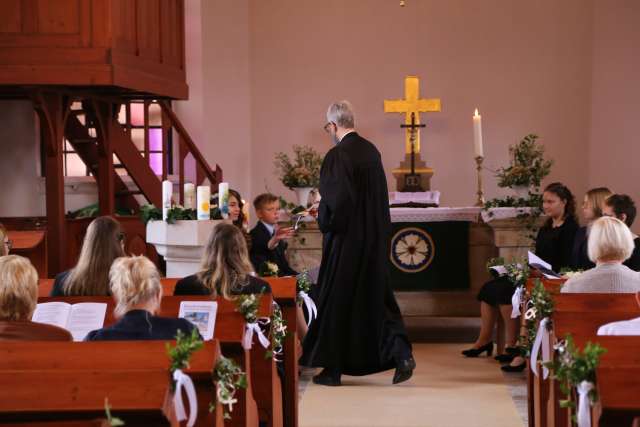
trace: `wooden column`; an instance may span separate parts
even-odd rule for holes
[[[64,128],[71,101],[59,93],[36,91],[31,94],[35,109],[38,115],[41,134],[45,148],[46,194],[46,202],[48,245],[48,258],[49,274],[53,276],[67,268],[66,223],[65,219],[63,149]]]
[[[115,215],[115,184],[114,177],[115,171],[113,161],[113,149],[109,135],[110,123],[113,116],[111,113],[112,107],[109,103],[94,100],[92,104],[96,117],[96,127],[98,143],[98,174],[97,179],[98,187],[100,215]]]

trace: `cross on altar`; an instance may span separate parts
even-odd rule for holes
[[[415,124],[420,124],[420,113],[437,112],[441,112],[441,103],[440,99],[421,99],[419,93],[419,78],[416,76],[407,76],[405,79],[405,99],[393,100],[384,100],[384,113],[405,113],[405,125],[411,125],[411,121],[412,113],[415,117]],[[411,139],[412,135],[412,128],[408,128],[406,132],[406,154],[410,154],[413,146],[416,154],[420,154],[420,134],[418,129],[415,135],[415,140],[412,145]]]

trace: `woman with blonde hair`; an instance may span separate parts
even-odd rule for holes
[[[200,272],[182,279],[176,284],[174,295],[210,295],[214,297],[221,296],[226,299],[231,299],[233,295],[260,293],[270,293],[271,289],[268,283],[258,278],[253,276],[253,267],[250,261],[245,238],[240,230],[232,224],[222,223],[216,226],[210,235],[203,254]]]
[[[0,240],[2,243],[0,247],[0,256],[4,256],[8,255],[11,249],[11,245],[12,245],[11,241],[8,236],[7,230],[5,228],[1,223],[0,226]]]
[[[175,338],[179,329],[188,336],[196,327],[186,319],[176,318],[166,318],[155,316],[160,306],[162,295],[162,289],[159,272],[154,264],[144,256],[120,257],[114,261],[109,273],[110,286],[116,305],[114,313],[119,319],[115,324],[89,333],[85,339],[86,341],[99,340],[170,340]]]
[[[109,216],[102,216],[93,220],[87,228],[78,262],[74,268],[56,276],[51,296],[105,296],[110,295],[109,280],[109,272],[113,261],[117,258],[125,256],[124,247],[124,234],[118,221]]]
[[[640,291],[640,273],[633,271],[622,263],[631,256],[634,249],[633,235],[625,223],[615,217],[601,217],[592,224],[589,235],[588,246],[588,254],[591,261],[595,263],[596,267],[568,280],[561,289],[561,293],[628,293]]]
[[[30,321],[37,305],[38,283],[38,275],[34,267],[28,259],[15,255],[0,256],[0,341],[5,340],[55,340],[72,341],[72,335],[64,329],[54,326]]]
[[[587,248],[590,226],[594,221],[603,216],[607,198],[613,194],[607,187],[598,187],[590,190],[585,194],[582,205],[582,211],[585,222],[585,226],[579,228],[575,237],[571,258],[571,263],[570,267],[575,270],[586,270],[594,267],[596,265],[588,258]]]

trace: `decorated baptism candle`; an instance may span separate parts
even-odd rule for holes
[[[171,207],[172,193],[173,189],[173,185],[170,181],[166,180],[162,182],[162,210],[163,220],[166,221],[168,216],[168,212]]]
[[[195,187],[193,183],[184,183],[184,209],[195,209],[196,200]]]
[[[197,186],[197,220],[210,220],[210,194],[211,194],[209,186]]]
[[[219,208],[220,212],[223,218],[227,219],[229,215],[229,183],[223,182],[219,184],[218,192]]]

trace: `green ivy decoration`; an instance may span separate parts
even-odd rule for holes
[[[194,328],[189,336],[180,330],[178,330],[176,337],[176,346],[172,348],[169,342],[166,345],[167,352],[170,359],[170,366],[171,390],[175,391],[175,384],[173,380],[173,373],[179,369],[181,370],[189,367],[189,361],[193,353],[203,347],[203,342],[196,327]]]
[[[549,175],[553,161],[544,159],[544,147],[537,144],[538,135],[530,134],[524,137],[518,144],[509,147],[510,165],[499,169],[496,174],[498,181],[498,186],[504,188],[506,187],[511,188],[518,186],[534,187],[538,188],[545,177]]]
[[[167,211],[167,218],[166,222],[169,224],[173,224],[179,220],[197,220],[197,212],[193,209],[186,209],[179,205],[174,205]],[[142,206],[140,212],[141,219],[145,225],[150,221],[162,220],[162,210],[152,204]]]
[[[536,279],[533,288],[525,296],[525,304],[526,310],[524,311],[525,323],[525,329],[524,334],[519,337],[518,342],[518,346],[523,357],[529,357],[531,354],[531,349],[536,337],[539,321],[545,318],[550,318],[553,313],[554,303],[550,293],[545,288],[540,279]],[[550,331],[553,322],[549,321],[547,327]]]
[[[297,280],[296,289],[297,296],[296,300],[299,306],[302,306],[303,300],[300,295],[300,292],[303,292],[308,295],[313,285],[309,277],[308,270],[305,270],[297,276]]]
[[[276,361],[281,361],[277,358],[283,353],[283,344],[284,340],[287,335],[287,327],[286,322],[283,318],[282,312],[280,306],[275,302],[273,302],[273,307],[270,319],[271,329],[270,328],[271,349],[266,352],[265,357],[268,358],[274,357]]]
[[[595,373],[600,361],[600,356],[608,351],[597,343],[588,342],[582,351],[576,348],[572,337],[569,333],[564,340],[559,342],[554,346],[555,356],[554,360],[544,365],[553,371],[553,378],[559,382],[561,391],[567,398],[559,401],[562,408],[575,408],[575,402],[570,399],[572,389],[578,386],[581,382],[586,381],[595,384]],[[592,403],[598,401],[597,391],[594,387],[588,394]],[[575,412],[571,421],[576,422]]]
[[[140,211],[140,217],[145,226],[149,221],[162,220],[162,210],[156,207],[152,204],[149,204],[141,206]]]
[[[230,414],[233,410],[233,404],[237,403],[235,396],[236,392],[239,388],[246,389],[248,385],[246,374],[240,368],[233,360],[220,355],[212,373],[212,377],[216,390],[214,400],[210,404],[209,408],[210,412],[214,412],[218,401],[225,407],[223,414],[223,418],[227,420],[232,418]]]

